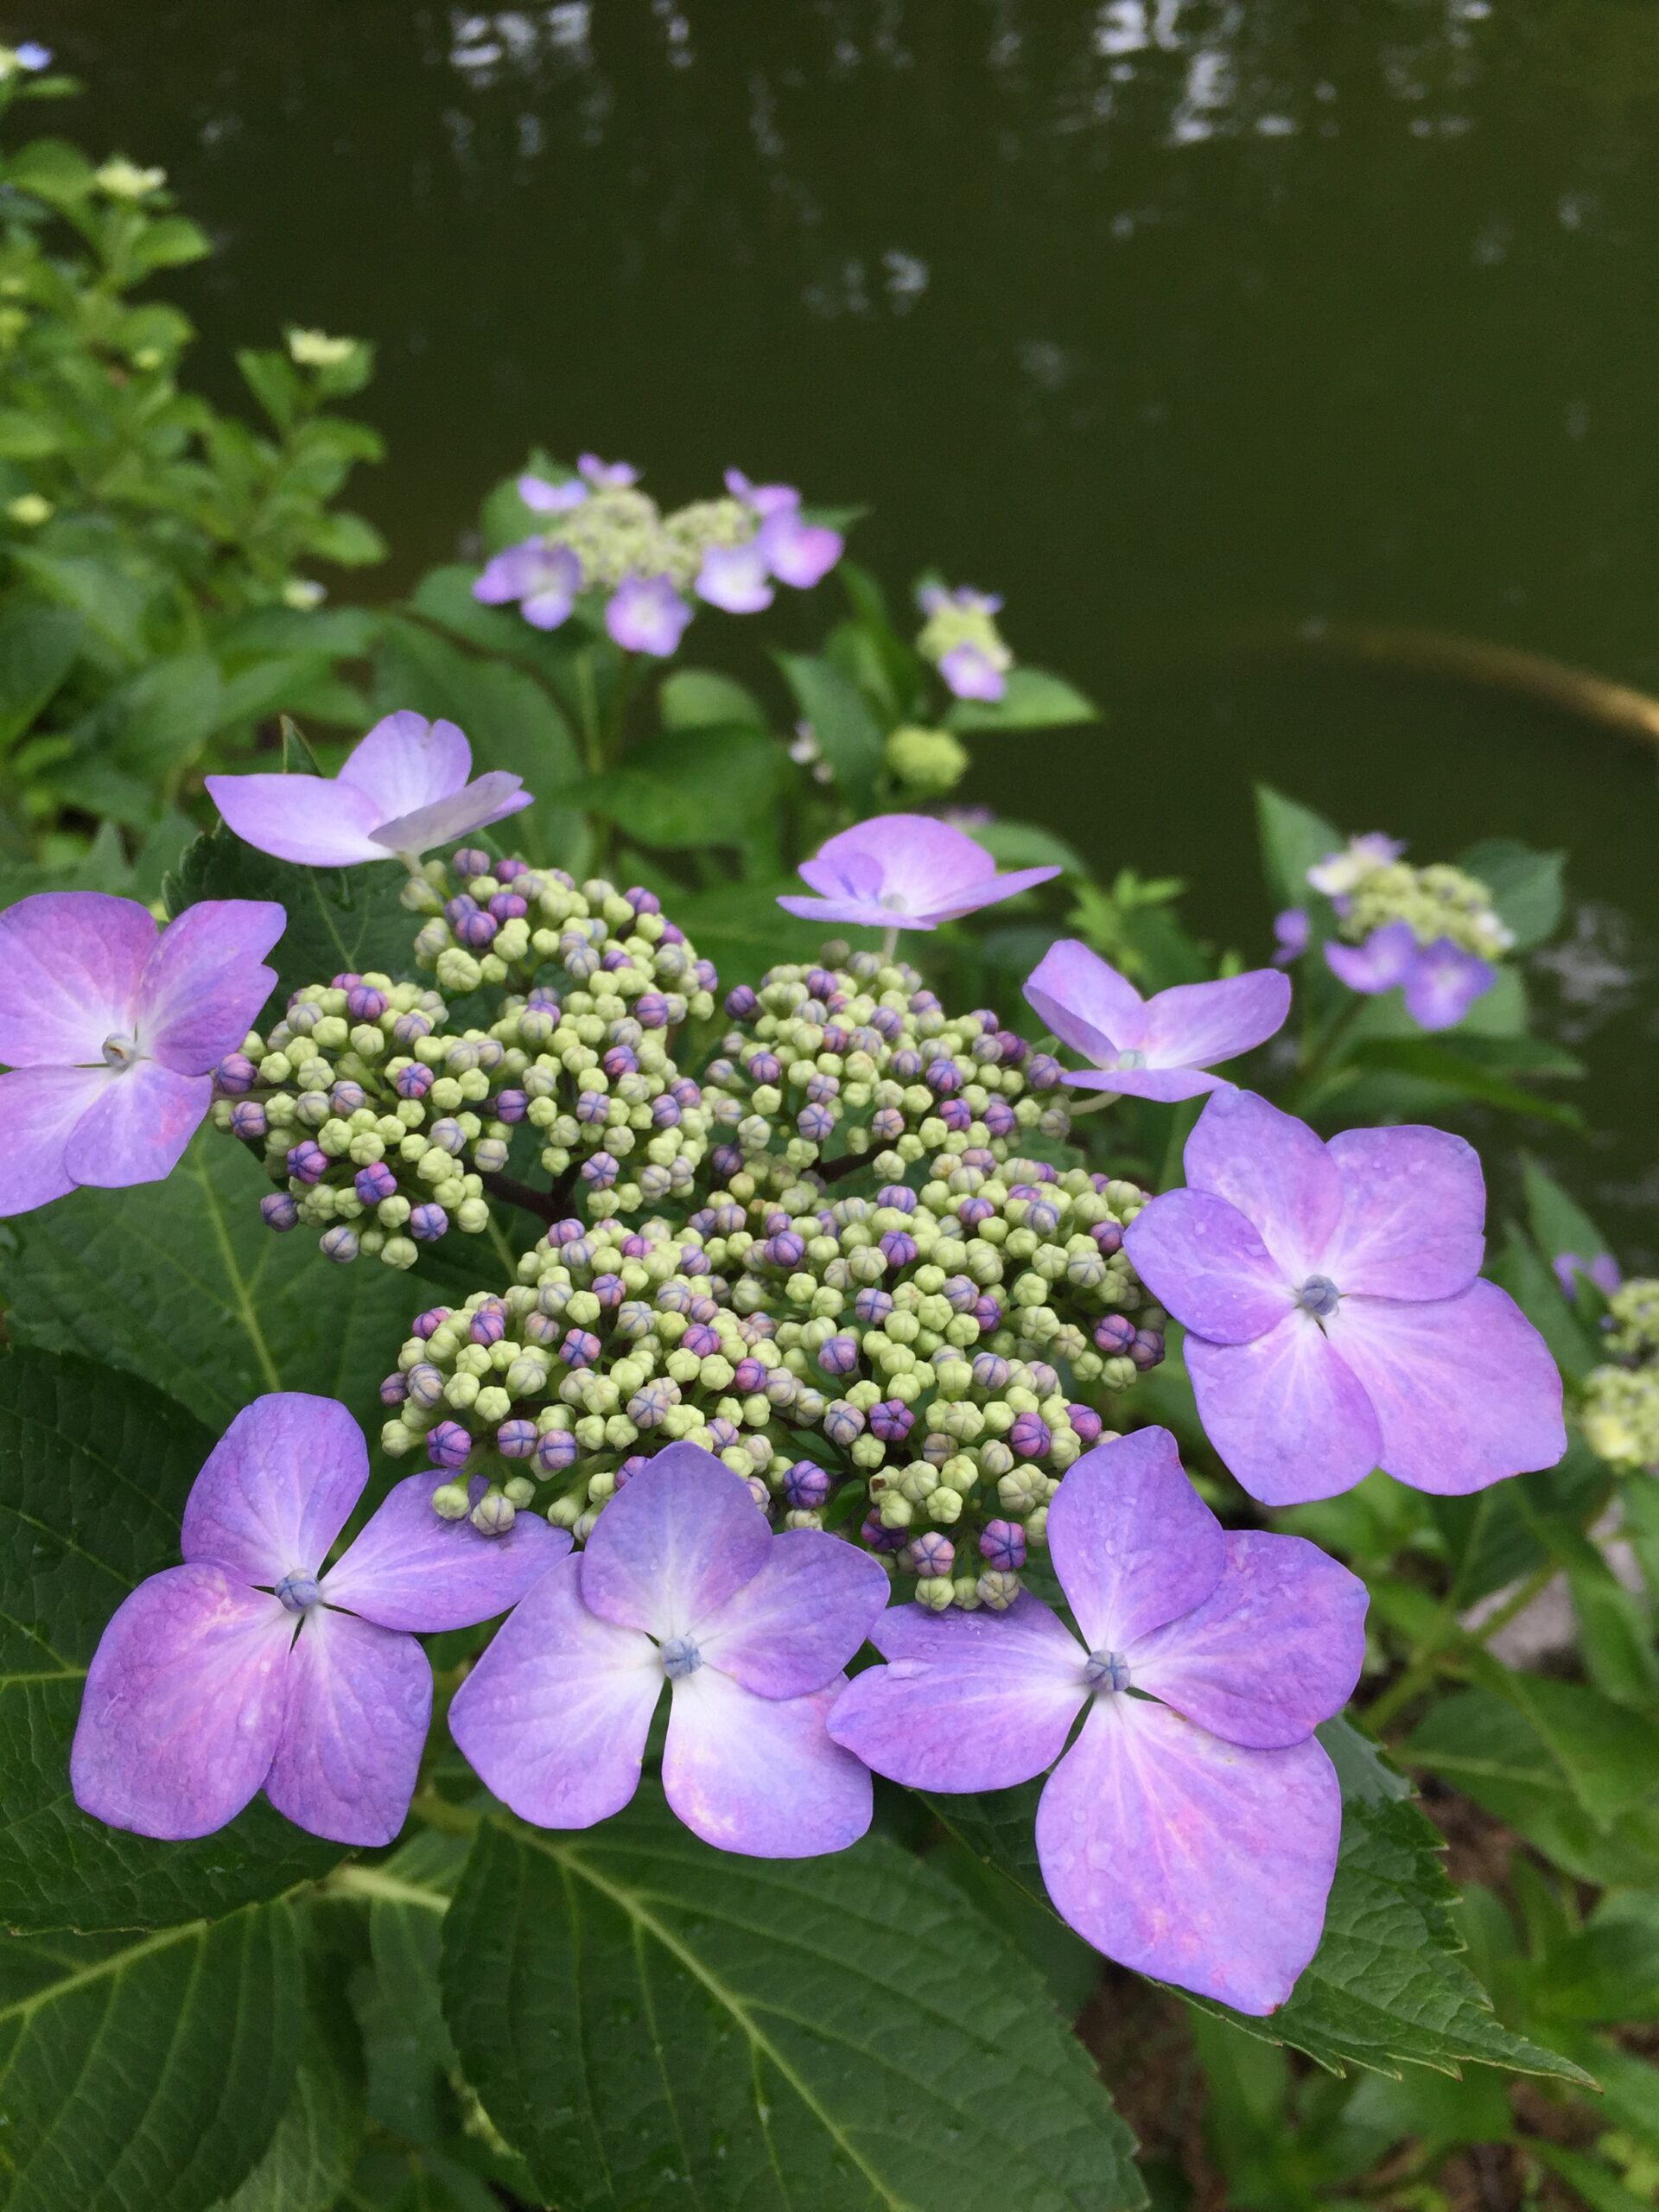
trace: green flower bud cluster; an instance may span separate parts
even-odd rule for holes
[[[725,1008],[734,1022],[703,1076],[704,1098],[716,1128],[715,1170],[728,1173],[740,1165],[775,1192],[815,1167],[832,1179],[866,1162],[881,1179],[894,1180],[957,1137],[1001,1159],[1014,1143],[1064,1140],[1070,1129],[1058,1064],[1001,1027],[989,1009],[949,1019],[914,969],[894,958],[830,944],[825,960],[844,959],[845,966],[778,965],[753,989],[742,986],[728,995]]]
[[[592,489],[582,504],[562,515],[543,533],[546,543],[569,546],[582,562],[583,589],[613,590],[628,577],[667,576],[678,591],[693,586],[708,549],[745,544],[757,531],[757,517],[737,499],[726,498],[695,502],[664,516],[654,499],[636,486]]]
[[[1048,1503],[1065,1468],[1102,1434],[1099,1415],[1068,1393],[1124,1389],[1161,1351],[1162,1314],[1150,1303],[1122,1250],[1122,1230],[1147,1201],[1138,1185],[1019,1160],[1002,1164],[959,1135],[933,1160],[924,1184],[828,1204],[818,1184],[802,1179],[773,1198],[742,1170],[682,1226],[657,1217],[628,1231],[614,1220],[561,1222],[520,1262],[516,1285],[421,1317],[381,1395],[396,1409],[381,1439],[394,1457],[423,1447],[452,1473],[434,1500],[442,1512],[467,1510],[467,1478],[479,1474],[514,1510],[555,1481],[548,1516],[584,1538],[609,1496],[661,1444],[688,1440],[719,1454],[785,1527],[843,1526],[918,1576],[917,1596],[931,1605],[1011,1604],[1028,1546],[1043,1542]]]
[[[961,740],[948,731],[907,725],[894,729],[886,741],[885,755],[887,766],[898,781],[921,795],[938,798],[953,789],[967,771],[970,757]]]
[[[1586,1377],[1580,1417],[1586,1438],[1599,1458],[1619,1469],[1659,1468],[1659,1280],[1634,1278],[1611,1293],[1608,1300],[1607,1344],[1619,1363],[1599,1365]]]
[[[1496,959],[1513,947],[1513,934],[1497,916],[1487,886],[1449,863],[1415,868],[1400,859],[1364,866],[1348,896],[1340,923],[1342,935],[1358,944],[1379,928],[1404,919],[1425,946],[1444,939],[1486,960]]]
[[[404,904],[428,915],[415,941],[415,965],[430,970],[438,988],[378,974],[342,976],[299,990],[270,1036],[250,1036],[240,1069],[222,1068],[214,1124],[257,1149],[282,1192],[264,1203],[272,1226],[317,1228],[325,1255],[341,1262],[368,1254],[402,1268],[452,1227],[474,1234],[488,1225],[486,1178],[506,1170],[515,1143],[551,1173],[587,1181],[594,1216],[631,1212],[690,1192],[708,1145],[712,1120],[668,1054],[667,1039],[687,1020],[712,1014],[714,974],[646,895],[506,861],[492,875],[480,853],[456,896],[438,862],[405,887]],[[451,1002],[482,991],[494,998],[467,1024]]]

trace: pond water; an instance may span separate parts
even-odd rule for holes
[[[1198,925],[1259,958],[1269,940],[1254,854],[1249,784],[1264,776],[1356,830],[1388,828],[1429,860],[1490,834],[1569,849],[1573,946],[1539,981],[1594,1069],[1592,1138],[1545,1147],[1640,1259],[1659,1252],[1659,1165],[1648,1147],[1659,1051],[1651,980],[1659,932],[1654,747],[1493,690],[1308,651],[1307,625],[1394,624],[1522,646],[1658,691],[1659,388],[1650,341],[1659,279],[1659,9],[1618,0],[600,0],[485,12],[372,0],[58,0],[24,31],[49,35],[92,91],[64,119],[92,139],[162,163],[225,251],[181,285],[212,357],[292,319],[373,338],[381,365],[366,404],[392,455],[359,489],[397,552],[376,592],[451,554],[484,486],[520,462],[530,442],[628,454],[671,499],[700,492],[728,461],[874,509],[855,548],[896,585],[929,562],[1007,594],[1006,630],[1024,658],[1064,670],[1106,708],[1105,728],[984,747],[965,797],[1048,821],[1106,867],[1185,874]]]

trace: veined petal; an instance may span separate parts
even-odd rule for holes
[[[1362,944],[1353,945],[1338,941],[1327,944],[1324,955],[1332,973],[1351,989],[1365,995],[1379,995],[1403,984],[1418,960],[1418,942],[1410,924],[1402,920],[1383,925],[1370,933]]]
[[[1318,1945],[1339,1844],[1342,1800],[1334,1769],[1316,1739],[1268,1751],[1243,1748],[1206,1733],[1165,1706],[1120,1696],[1097,1701],[1080,1738],[1045,1787],[1036,1821],[1037,1849],[1049,1894],[1060,1915],[1091,1944],[1122,1964],[1261,2017],[1283,2005]]]
[[[931,931],[937,926],[933,921],[885,909],[878,904],[841,896],[817,898],[798,894],[780,894],[776,902],[787,912],[805,919],[883,929],[896,926],[906,931]]]
[[[102,1044],[111,1034],[130,1034],[139,981],[157,936],[156,923],[145,907],[131,900],[95,893],[48,893],[23,899],[0,914],[0,1061],[13,1068],[102,1065]]]
[[[830,1733],[873,1770],[911,1787],[950,1792],[1003,1789],[1029,1780],[1054,1763],[1089,1693],[1083,1672],[1087,1654],[1049,1606],[1022,1590],[1005,1614],[967,1613],[954,1606],[938,1616],[911,1602],[889,1606],[872,1635],[890,1663],[861,1672],[842,1692],[830,1717]]]
[[[103,1067],[25,1067],[0,1076],[0,1217],[22,1213],[63,1196],[76,1185],[66,1162],[68,1143],[81,1119],[96,1105],[108,1085],[124,1079]]]
[[[276,1809],[308,1832],[345,1844],[374,1847],[392,1841],[404,1825],[430,1718],[433,1678],[424,1651],[413,1637],[389,1631],[351,1615],[316,1605],[306,1613],[289,1657],[282,1730],[264,1787]]]
[[[841,1850],[859,1840],[869,1827],[874,1798],[867,1766],[831,1738],[824,1725],[844,1677],[813,1694],[779,1700],[758,1696],[707,1665],[675,1681],[663,1766],[664,1796],[677,1817],[706,1842],[725,1851],[764,1858],[801,1858]]]
[[[817,1691],[842,1670],[861,1646],[887,1604],[890,1587],[887,1574],[873,1555],[823,1530],[800,1529],[776,1534],[758,1573],[694,1625],[702,1659],[764,1699],[791,1698]]]
[[[1166,1428],[1151,1427],[1096,1446],[1071,1465],[1050,1503],[1047,1537],[1052,1564],[1088,1649],[1122,1651],[1132,1643],[1209,1598],[1222,1575],[1226,1554],[1220,1523],[1192,1487],[1180,1464],[1176,1441]]]
[[[1024,985],[1024,995],[1044,1022],[1060,1040],[1097,1065],[1114,1058],[1120,1050],[1140,1049],[1147,1007],[1138,990],[1111,965],[1078,940],[1062,940],[1053,944]]]
[[[1126,1654],[1134,1686],[1149,1691],[1201,1727],[1235,1744],[1263,1749],[1300,1742],[1344,1706],[1357,1681],[1363,1657],[1367,1589],[1358,1578],[1304,1538],[1251,1531],[1227,1533],[1225,1570],[1211,1595],[1190,1612],[1133,1643]]]
[[[1381,1432],[1377,1463],[1397,1478],[1433,1494],[1460,1496],[1510,1475],[1547,1469],[1557,1464],[1566,1449],[1560,1376],[1543,1339],[1506,1292],[1478,1279],[1458,1297],[1431,1303],[1408,1303],[1382,1299],[1344,1299],[1333,1320],[1332,1340],[1369,1396]]]
[[[654,1456],[606,1506],[580,1558],[582,1592],[587,1607],[607,1621],[664,1638],[690,1637],[761,1569],[775,1539],[743,1481],[709,1452],[694,1445],[677,1442]]]
[[[1479,1157],[1465,1139],[1427,1127],[1409,1126],[1339,1132],[1326,1146],[1343,1186],[1343,1210],[1321,1261],[1321,1270],[1344,1293],[1419,1301],[1457,1296],[1474,1281],[1484,1259],[1484,1184]]]
[[[1355,1486],[1378,1464],[1382,1439],[1370,1399],[1357,1376],[1311,1316],[1298,1313],[1261,1337],[1241,1344],[1217,1344],[1189,1333],[1184,1354],[1205,1433],[1221,1459],[1250,1495],[1272,1506],[1298,1503],[1335,1496]]]
[[[562,1560],[535,1584],[499,1630],[452,1701],[448,1721],[454,1739],[486,1786],[522,1818],[544,1827],[587,1827],[620,1810],[635,1794],[650,1724],[665,1680],[658,1650],[643,1631],[615,1626],[590,1611],[582,1599],[582,1559]]]
[[[988,905],[1001,902],[1056,878],[1062,872],[1057,864],[998,873],[993,872],[950,894],[948,900],[933,910],[934,919],[941,921],[961,918]]]
[[[261,1396],[238,1412],[199,1473],[185,1506],[181,1545],[187,1560],[211,1561],[249,1583],[275,1586],[289,1573],[316,1574],[367,1481],[369,1459],[362,1432],[346,1408],[334,1399],[285,1391]]]
[[[429,1634],[474,1625],[507,1611],[547,1570],[570,1551],[572,1538],[534,1511],[519,1513],[505,1534],[485,1536],[466,1519],[445,1521],[430,1503],[437,1478],[426,1472],[397,1483],[321,1582],[324,1600],[389,1630]]]
[[[175,1841],[207,1834],[233,1819],[264,1783],[280,1735],[293,1619],[273,1596],[248,1589],[219,1566],[200,1562],[167,1570],[144,1581],[124,1600],[104,1630],[89,1671],[71,1756],[71,1785],[81,1809],[113,1826]]]
[[[365,791],[336,779],[298,774],[211,775],[203,781],[226,825],[245,843],[280,859],[308,866],[346,866],[388,857],[370,835],[380,817],[374,802]]]
[[[700,598],[730,613],[745,613],[760,611],[772,603],[774,594],[769,583],[766,562],[757,540],[739,545],[709,547],[704,554],[694,588]]]
[[[213,1085],[210,1074],[181,1075],[153,1060],[141,1059],[105,1083],[67,1135],[63,1154],[64,1166],[77,1184],[99,1187],[120,1187],[165,1179],[177,1164],[211,1105]]]
[[[377,723],[349,753],[340,771],[339,782],[365,793],[381,822],[410,814],[452,794],[466,785],[471,775],[472,756],[469,742],[456,723],[444,720],[430,721],[418,713],[404,710],[390,715]]]
[[[1474,1002],[1497,982],[1497,970],[1480,957],[1444,938],[1420,950],[1405,979],[1405,1004],[1413,1020],[1425,1031],[1436,1032],[1457,1026]]]
[[[1227,1200],[1184,1187],[1155,1198],[1129,1225],[1123,1240],[1137,1273],[1159,1302],[1181,1322],[1211,1341],[1230,1344],[1249,1341],[1284,1319],[1294,1308],[1294,1292],[1252,1224]]]
[[[1185,1164],[1188,1185],[1228,1200],[1256,1227],[1267,1248],[1293,1284],[1300,1284],[1317,1268],[1343,1208],[1341,1180],[1325,1146],[1307,1126],[1250,1092],[1230,1087],[1215,1092],[1185,1146]]]
[[[487,773],[459,790],[407,814],[379,822],[373,832],[373,842],[384,857],[388,853],[418,855],[435,846],[445,845],[532,804],[534,795],[524,790],[520,778],[502,770]]]
[[[776,506],[763,520],[758,539],[760,551],[774,575],[788,586],[800,589],[812,588],[836,564],[845,547],[842,535],[826,525],[810,524],[803,518],[796,505]]]
[[[164,930],[148,958],[136,995],[134,1032],[142,1054],[184,1076],[207,1073],[241,1043],[276,982],[276,973],[262,962],[283,933],[287,917],[282,906],[269,901],[204,901],[187,909]]]
[[[1160,1103],[1175,1103],[1214,1093],[1227,1086],[1227,1079],[1203,1069],[1141,1067],[1066,1072],[1066,1082],[1073,1087],[1114,1095],[1138,1096]]]
[[[1279,969],[1269,967],[1215,981],[1168,988],[1147,1001],[1141,1046],[1151,1065],[1166,1067],[1205,1067],[1233,1058],[1261,1044],[1281,1029],[1291,1007],[1289,980]]]

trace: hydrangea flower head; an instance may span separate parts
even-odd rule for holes
[[[457,1744],[487,1787],[526,1821],[552,1827],[586,1827],[619,1810],[634,1796],[650,1726],[665,1681],[672,1693],[662,1779],[670,1806],[706,1842],[749,1856],[798,1857],[841,1849],[858,1840],[870,1823],[871,1786],[866,1768],[829,1738],[824,1718],[887,1594],[887,1577],[876,1561],[842,1541],[810,1529],[773,1535],[745,1482],[698,1446],[672,1444],[644,1465],[605,1509],[583,1552],[555,1566],[498,1635],[453,1701],[449,1722]]]
[[[785,895],[778,901],[787,912],[808,918],[890,929],[929,930],[1052,879],[1061,872],[1052,865],[999,874],[988,854],[964,832],[931,817],[896,813],[872,818],[829,839],[813,859],[801,864],[798,872],[817,896]]]
[[[397,1484],[338,1561],[324,1563],[366,1483],[369,1460],[361,1432],[342,1405],[303,1393],[278,1393],[258,1399],[238,1414],[202,1468],[185,1506],[181,1564],[147,1579],[124,1602],[107,1625],[91,1664],[70,1761],[73,1795],[83,1809],[111,1825],[172,1840],[207,1834],[235,1817],[262,1787],[280,1812],[310,1832],[348,1845],[385,1845],[401,1829],[414,1786],[431,1706],[431,1671],[415,1634],[476,1624],[507,1610],[569,1545],[566,1535],[529,1516],[497,1538],[433,1514],[427,1477]]]
[[[209,775],[205,784],[226,824],[245,842],[277,858],[309,866],[343,866],[401,856],[412,865],[421,854],[516,813],[533,802],[517,775],[497,770],[471,781],[471,745],[456,724],[404,710],[384,718],[357,744],[334,779],[296,774]]]
[[[162,930],[137,902],[95,893],[48,893],[28,898],[0,914],[0,1058],[14,1071],[0,1076],[0,1216],[29,1211],[83,1184],[112,1188],[162,1179],[170,1173],[213,1101],[212,1069],[240,1043],[277,979],[263,960],[285,928],[284,909],[273,902],[200,902]]]
[[[1369,833],[1351,838],[1345,847],[1326,856],[1306,872],[1309,886],[1334,899],[1349,896],[1369,874],[1397,861],[1405,853],[1404,844],[1381,833]]]
[[[1040,1800],[1035,1838],[1046,1885],[1061,1916],[1111,1959],[1260,2016],[1282,2005],[1317,1946],[1340,1839],[1340,1785],[1313,1730],[1346,1702],[1363,1659],[1364,1585],[1302,1538],[1224,1530],[1187,1481],[1168,1431],[1156,1427],[1097,1446],[1068,1471],[1048,1512],[1052,1561],[1080,1635],[1028,1592],[1001,1616],[893,1606],[871,1633],[889,1664],[859,1675],[833,1708],[830,1732],[875,1770],[919,1789],[972,1792],[1009,1788],[1053,1768]],[[1069,1751],[1066,1738],[1085,1707],[1089,1717]]]
[[[1332,899],[1344,940],[1325,945],[1324,956],[1332,971],[1351,989],[1368,996],[1402,988],[1408,1012],[1420,1028],[1432,1033],[1454,1027],[1497,981],[1494,963],[1513,943],[1512,934],[1497,916],[1486,887],[1459,868],[1439,864],[1417,869],[1402,861],[1403,845],[1376,834],[1358,837],[1307,871],[1309,884]]]
[[[1416,1488],[1443,1496],[1475,1491],[1508,1475],[1553,1467],[1566,1450],[1560,1377],[1542,1338],[1505,1292],[1478,1275],[1484,1255],[1484,1185],[1478,1156],[1464,1140],[1423,1126],[1344,1131],[1325,1144],[1304,1124],[1249,1092],[1225,1091],[1211,1099],[1185,1147],[1188,1187],[1156,1198],[1126,1230],[1125,1247],[1147,1287],[1189,1330],[1185,1356],[1202,1423],[1219,1455],[1250,1494],[1274,1506],[1324,1498],[1351,1489],[1376,1466]]]
[[[1013,655],[1002,639],[995,619],[1003,604],[1000,595],[979,592],[968,585],[950,588],[937,585],[924,585],[918,593],[918,603],[927,620],[916,644],[923,657],[933,662],[950,690],[958,698],[995,703],[1005,695],[1007,671],[1014,665]]]
[[[534,626],[547,630],[557,628],[569,618],[582,583],[581,560],[569,546],[536,538],[518,544],[493,557],[473,587],[473,597],[486,606],[518,602],[523,617]]]
[[[1209,1071],[1214,1065],[1250,1050],[1277,1032],[1290,1010],[1289,981],[1274,969],[1259,969],[1216,982],[1173,987],[1146,1001],[1127,978],[1078,940],[1062,940],[1051,949],[1025,985],[1026,999],[1059,1039],[1094,1064],[1091,1070],[1065,1078],[1077,1087],[1172,1102],[1218,1090],[1226,1080]]]
[[[839,561],[845,548],[842,535],[827,525],[809,523],[801,512],[801,494],[794,486],[779,484],[755,485],[741,470],[726,471],[726,489],[757,518],[760,524],[753,543],[756,556],[771,577],[797,589],[812,588]]]

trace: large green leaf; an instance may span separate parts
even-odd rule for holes
[[[572,799],[618,825],[628,837],[645,845],[673,849],[702,845],[730,845],[754,816],[769,811],[775,804],[785,756],[772,740],[753,728],[724,725],[664,733],[633,748],[618,766],[575,787]]]
[[[767,727],[764,710],[747,688],[719,672],[692,668],[677,670],[664,678],[658,691],[659,708],[664,728],[671,730],[706,728],[716,725],[733,725],[763,730]]]
[[[281,1903],[251,1907],[213,1924],[199,1923],[147,1935],[16,1937],[0,1947],[0,2187],[8,2212],[202,2212],[239,2183],[263,2154],[287,2105],[295,2075],[304,2004],[296,1939],[289,1908]]]
[[[781,652],[776,658],[798,707],[848,802],[858,811],[868,810],[883,755],[884,731],[860,690],[828,659]]]
[[[1513,840],[1485,840],[1460,855],[1459,865],[1487,886],[1500,918],[1512,932],[1517,950],[1526,950],[1546,941],[1560,925],[1564,900],[1562,876],[1566,856],[1562,852],[1541,852]]]
[[[341,1398],[373,1433],[380,1423],[377,1384],[391,1366],[420,1298],[396,1272],[372,1261],[333,1267],[302,1230],[279,1236],[264,1226],[257,1204],[270,1186],[257,1165],[229,1138],[205,1128],[167,1181],[116,1191],[84,1189],[10,1224],[13,1247],[0,1266],[14,1341],[59,1352],[81,1351],[155,1382],[219,1432],[251,1397],[276,1389],[300,1389]]]
[[[1344,844],[1342,834],[1324,817],[1264,785],[1256,785],[1255,794],[1259,832],[1264,870],[1270,892],[1276,903],[1284,907],[1306,906],[1311,899],[1306,872]]]
[[[955,1888],[887,1839],[871,1838],[848,1852],[809,1862],[759,1861],[713,1852],[678,1826],[653,1792],[606,1826],[576,1836],[486,1824],[445,1923],[445,2009],[470,2081],[561,2212],[673,2212],[679,2207],[931,2212],[933,2208],[1108,2212],[1144,2202],[1127,2132],[1029,1966]]]
[[[362,2125],[360,2110],[353,2095],[353,2085],[321,2039],[314,2035],[302,2049],[289,2102],[261,2160],[238,2189],[215,2206],[215,2212],[328,2212],[340,2202],[355,2160]]]
[[[142,1382],[82,1361],[24,1350],[0,1357],[0,1925],[32,1931],[154,1927],[226,1912],[327,1871],[341,1853],[287,1823],[261,1797],[231,1827],[200,1841],[170,1845],[105,1827],[79,1810],[68,1789],[68,1755],[87,1664],[108,1618],[138,1580],[176,1561],[183,1501],[213,1439],[187,1411]]]
[[[990,733],[1071,726],[1102,721],[1101,710],[1065,680],[1041,669],[1020,664],[1008,672],[1002,697],[995,702],[958,700],[944,716],[945,727],[960,734]]]
[[[1408,1798],[1408,1786],[1357,1730],[1338,1719],[1319,1732],[1337,1767],[1344,1798],[1342,1841],[1320,1945],[1286,2005],[1268,2019],[1246,2017],[1210,1999],[1187,1996],[1187,2001],[1257,2037],[1293,2046],[1338,2075],[1353,2065],[1397,2076],[1402,2061],[1454,2073],[1465,2060],[1580,2080],[1571,2063],[1504,2029],[1493,2015],[1488,1997],[1455,1955],[1460,1945],[1449,1914],[1455,1897],[1440,1864],[1441,1839]],[[1032,1832],[1040,1783],[1018,1789],[970,1797],[936,1796],[928,1800],[943,1821],[972,1848],[1046,1902]]]
[[[270,857],[245,844],[221,823],[191,843],[163,888],[169,918],[201,900],[230,899],[273,900],[285,907],[288,925],[270,958],[279,976],[272,1003],[279,1004],[294,990],[313,982],[327,983],[335,973],[378,970],[396,976],[412,971],[412,945],[420,921],[399,904],[399,894],[408,878],[404,866],[392,859],[345,870],[304,868]]]
[[[79,613],[27,597],[18,597],[0,613],[0,750],[10,746],[28,729],[62,683],[79,652],[84,626]]]

